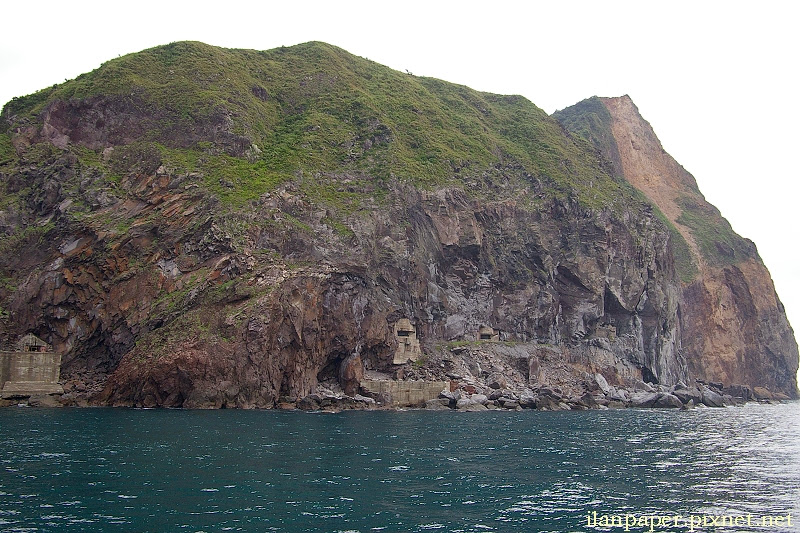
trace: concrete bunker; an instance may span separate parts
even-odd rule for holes
[[[22,397],[37,394],[58,394],[63,393],[63,389],[59,384],[60,374],[61,354],[54,352],[51,345],[29,332],[21,338],[12,348],[0,350],[0,390],[3,398]]]
[[[477,336],[477,340],[482,341],[499,341],[499,330],[486,326],[481,326],[478,331]]]
[[[596,327],[594,334],[595,338],[604,338],[613,341],[617,338],[617,331],[616,327],[608,323],[604,323]]]
[[[41,339],[30,333],[28,333],[19,340],[17,344],[17,351],[22,352],[52,352],[52,346],[51,346]]]
[[[409,319],[402,318],[394,324],[394,334],[397,341],[398,345],[393,358],[393,364],[399,365],[418,360],[422,355],[419,340],[416,333],[416,329]]]

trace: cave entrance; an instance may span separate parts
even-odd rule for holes
[[[655,385],[659,385],[659,381],[650,368],[646,367],[642,367],[641,372],[642,370],[642,380],[647,383]]]

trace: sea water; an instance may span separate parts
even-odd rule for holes
[[[0,408],[0,532],[215,532],[219,531],[408,532],[733,531],[800,532],[800,402],[775,405],[750,404],[722,409],[553,412],[496,412],[356,411],[333,414],[303,412]]]

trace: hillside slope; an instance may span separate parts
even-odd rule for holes
[[[229,50],[183,41],[118,58],[78,78],[6,104],[0,124],[0,233],[0,301],[3,337],[10,338],[30,330],[64,353],[62,371],[67,397],[117,405],[268,407],[305,398],[323,381],[347,388],[366,370],[406,377],[442,377],[451,347],[474,338],[481,325],[496,330],[504,343],[544,361],[539,349],[562,350],[551,368],[569,364],[574,376],[596,371],[623,387],[645,380],[670,386],[706,371],[684,356],[686,320],[679,312],[686,281],[687,234],[678,231],[582,137],[568,134],[559,123],[522,97],[491,95],[437,80],[403,74],[319,42],[266,51]],[[393,364],[398,342],[394,328],[402,317],[414,324],[425,356],[414,364]],[[765,366],[752,373],[732,373],[729,381],[796,395],[793,381],[766,381],[760,374],[783,369]],[[461,361],[478,378],[514,370],[509,367],[479,368]],[[762,330],[757,346],[775,346],[771,333]]]

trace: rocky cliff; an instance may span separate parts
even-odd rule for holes
[[[707,242],[698,225],[716,226],[718,213],[701,198],[689,174],[647,174],[656,187],[692,192],[672,198],[674,211],[637,179],[652,154],[622,145],[623,134],[642,136],[628,111],[610,112],[601,125],[605,144],[564,126],[523,98],[482,93],[442,81],[405,75],[320,42],[267,51],[227,50],[196,43],[174,43],[110,61],[95,71],[5,105],[0,126],[0,279],[0,332],[8,339],[30,330],[62,352],[62,376],[67,400],[117,405],[211,407],[266,407],[297,402],[325,383],[353,394],[365,372],[407,378],[518,379],[530,384],[595,389],[594,373],[618,387],[647,382],[669,386],[698,377],[796,395],[797,346],[773,289],[753,246],[731,232]],[[401,318],[412,324],[422,355],[413,362],[395,364]],[[485,359],[472,343],[486,328],[497,338]]]
[[[786,393],[796,397],[795,369],[798,364],[798,350],[794,335],[771,279],[752,242],[737,235],[715,207],[708,203],[698,189],[695,179],[664,150],[649,123],[643,119],[629,96],[614,98],[593,98],[557,113],[557,117],[567,128],[590,141],[613,164],[613,173],[623,177],[646,196],[664,215],[685,241],[688,248],[680,259],[682,284],[678,311],[683,348],[690,374],[706,381],[727,383],[738,382]]]

